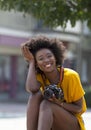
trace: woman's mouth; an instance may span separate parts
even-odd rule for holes
[[[47,68],[51,67],[51,64],[48,64],[44,66]]]

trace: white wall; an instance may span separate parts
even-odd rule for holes
[[[0,28],[1,30],[5,29],[3,30],[7,29],[5,30],[9,29],[18,31],[29,32],[33,29],[35,28],[36,24],[36,19],[35,19],[30,15],[26,15],[24,18],[23,13],[11,11],[12,12],[6,11],[1,11],[0,9]]]

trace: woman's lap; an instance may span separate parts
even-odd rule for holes
[[[47,101],[44,100],[43,103],[44,101],[44,106],[45,108],[48,107],[49,104],[49,108],[50,106],[53,113],[53,123],[52,130],[62,130],[60,129],[65,130],[74,130],[72,129],[76,130],[80,130],[80,128],[77,120],[75,116],[69,112],[67,111],[63,108],[51,102]]]
[[[34,96],[35,97],[37,97],[33,100],[32,99],[34,105],[33,104],[34,107],[38,104],[36,103],[40,104],[40,108],[39,106],[40,111],[47,108],[48,110],[48,107],[51,108],[53,115],[53,123],[52,130],[62,130],[60,129],[65,130],[74,130],[72,129],[76,130],[80,130],[80,128],[77,120],[75,116],[74,117],[72,113],[71,115],[71,113],[67,111],[63,108],[53,103],[46,100],[42,100],[42,102],[40,103],[37,102],[40,102],[41,98],[40,99],[41,95],[39,94]],[[32,104],[30,103],[32,103],[30,100],[29,103],[30,107]],[[49,115],[45,115],[45,119],[46,117],[47,116]],[[30,113],[29,111],[28,115],[30,115]],[[39,100],[36,102],[36,100],[35,99]],[[34,114],[32,116],[36,114],[31,113],[32,114]],[[30,122],[29,120],[28,122]],[[33,108],[32,109],[33,111]]]

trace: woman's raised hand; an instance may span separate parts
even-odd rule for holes
[[[25,60],[29,62],[34,61],[34,57],[32,53],[30,52],[29,47],[25,44],[27,43],[23,43],[22,45],[21,43],[21,50]]]

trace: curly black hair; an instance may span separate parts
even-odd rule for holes
[[[44,36],[39,36],[32,38],[27,42],[26,43],[26,44],[29,48],[30,51],[34,56],[35,57],[37,51],[38,51],[45,48],[50,50],[54,55],[56,59],[56,65],[58,66],[62,66],[63,61],[64,57],[64,48],[63,44],[60,40],[53,38],[51,39]]]

